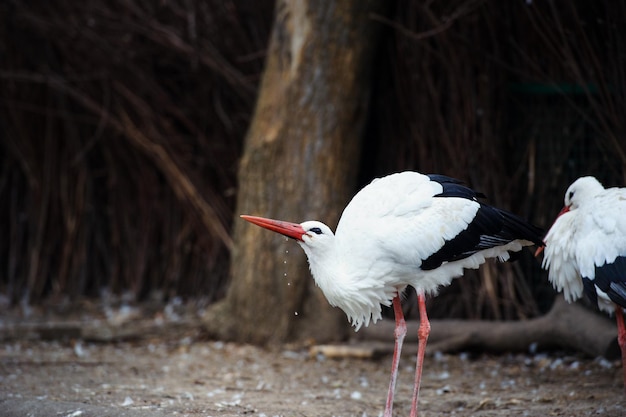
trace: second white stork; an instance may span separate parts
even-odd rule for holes
[[[400,295],[407,286],[415,288],[418,299],[420,319],[418,334],[419,340],[411,416],[416,416],[424,352],[430,328],[425,305],[425,293],[435,294],[441,286],[448,285],[452,279],[462,275],[465,268],[477,268],[489,258],[509,259],[509,252],[520,251],[524,245],[542,245],[541,230],[531,225],[516,215],[480,202],[477,197],[483,197],[454,179],[440,175],[424,175],[414,172],[402,172],[374,180],[355,195],[343,212],[334,234],[327,225],[317,221],[306,221],[301,224],[244,215],[245,220],[296,240],[306,253],[314,280],[332,306],[341,307],[356,330],[381,318],[381,305],[393,307],[396,324],[392,369],[384,416],[391,417],[401,347],[407,329],[401,306]]]
[[[615,313],[618,329],[618,343],[621,350],[625,394],[626,392],[626,329],[623,318],[623,308],[626,308],[626,188],[612,188],[606,189],[595,177],[587,176],[578,179],[570,185],[565,194],[564,206],[544,239],[546,245],[543,262],[543,267],[548,270],[548,278],[556,289],[563,292],[566,300],[570,302],[577,300],[585,294],[590,301],[601,310],[611,314]]]

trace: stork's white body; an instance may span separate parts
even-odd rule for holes
[[[435,198],[444,191],[442,184],[416,172],[404,172],[377,179],[357,193],[344,210],[334,235],[325,225],[312,221],[301,223],[305,230],[320,226],[326,232],[320,235],[310,234],[298,242],[306,252],[313,277],[331,305],[341,308],[346,314],[356,330],[381,318],[381,305],[390,306],[394,297],[408,285],[414,287],[418,293],[435,293],[442,286],[448,285],[452,279],[463,275],[463,269],[478,268],[488,258],[498,258],[504,261],[509,258],[509,251],[519,251],[523,246],[534,244],[527,240],[516,240],[478,251],[470,256],[458,260],[445,262],[435,269],[425,270],[421,269],[422,262],[443,248],[445,244],[465,230],[474,219],[481,205],[477,200],[459,197]]]
[[[544,253],[543,266],[549,270],[549,280],[558,291],[562,291],[566,300],[572,302],[582,297],[584,290],[583,277],[594,282],[598,308],[612,314],[616,306],[607,293],[595,285],[596,272],[606,265],[614,264],[617,258],[626,256],[626,188],[613,188],[605,189],[594,177],[582,177],[573,183],[566,192],[565,206],[570,208],[557,218],[544,239],[546,245]]]
[[[566,300],[571,302],[580,298],[584,293],[599,309],[611,314],[615,312],[618,329],[618,340],[622,353],[624,388],[626,394],[626,328],[623,318],[623,309],[626,305],[626,188],[612,188],[606,189],[593,177],[581,177],[568,188],[565,195],[565,206],[546,235],[543,267],[549,270],[549,280],[558,291],[562,291]]]

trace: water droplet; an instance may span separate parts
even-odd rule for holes
[[[282,262],[285,264],[288,262],[285,260]]]
[[[299,313],[296,311],[294,313],[295,316],[298,316]]]
[[[286,276],[287,278],[287,273],[286,272],[283,274],[285,278]]]

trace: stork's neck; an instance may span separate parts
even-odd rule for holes
[[[331,305],[341,308],[357,331],[363,324],[367,326],[372,319],[375,323],[381,317],[381,304],[390,306],[392,298],[398,293],[396,288],[386,285],[379,280],[372,280],[367,271],[367,266],[359,263],[355,263],[348,253],[344,253],[339,243],[334,239],[323,246],[310,246],[305,243],[300,243],[308,258],[310,269],[316,283],[320,288]]]
[[[324,245],[317,245],[313,246],[306,243],[299,242],[305,253],[308,259],[309,267],[316,283],[328,298],[328,293],[334,292],[334,287],[338,286],[343,281],[342,276],[343,270],[340,260],[339,252],[337,246],[336,239],[333,238],[324,243]]]

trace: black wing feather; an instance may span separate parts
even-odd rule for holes
[[[608,295],[611,300],[622,307],[626,308],[626,256],[618,256],[613,263],[595,267],[595,278],[593,281],[597,287]]]
[[[538,245],[543,245],[542,239],[543,233],[541,229],[530,224],[512,213],[482,203],[473,220],[464,231],[445,243],[441,249],[424,260],[421,266],[422,270],[429,270],[437,268],[444,262],[454,261],[466,258],[479,251],[498,246],[505,245],[514,240],[521,239],[531,241]],[[482,195],[469,188],[464,186],[457,180],[442,175],[429,175],[430,180],[439,182],[443,187],[443,192],[433,197],[436,198],[448,198],[453,197],[470,199],[474,201]]]

